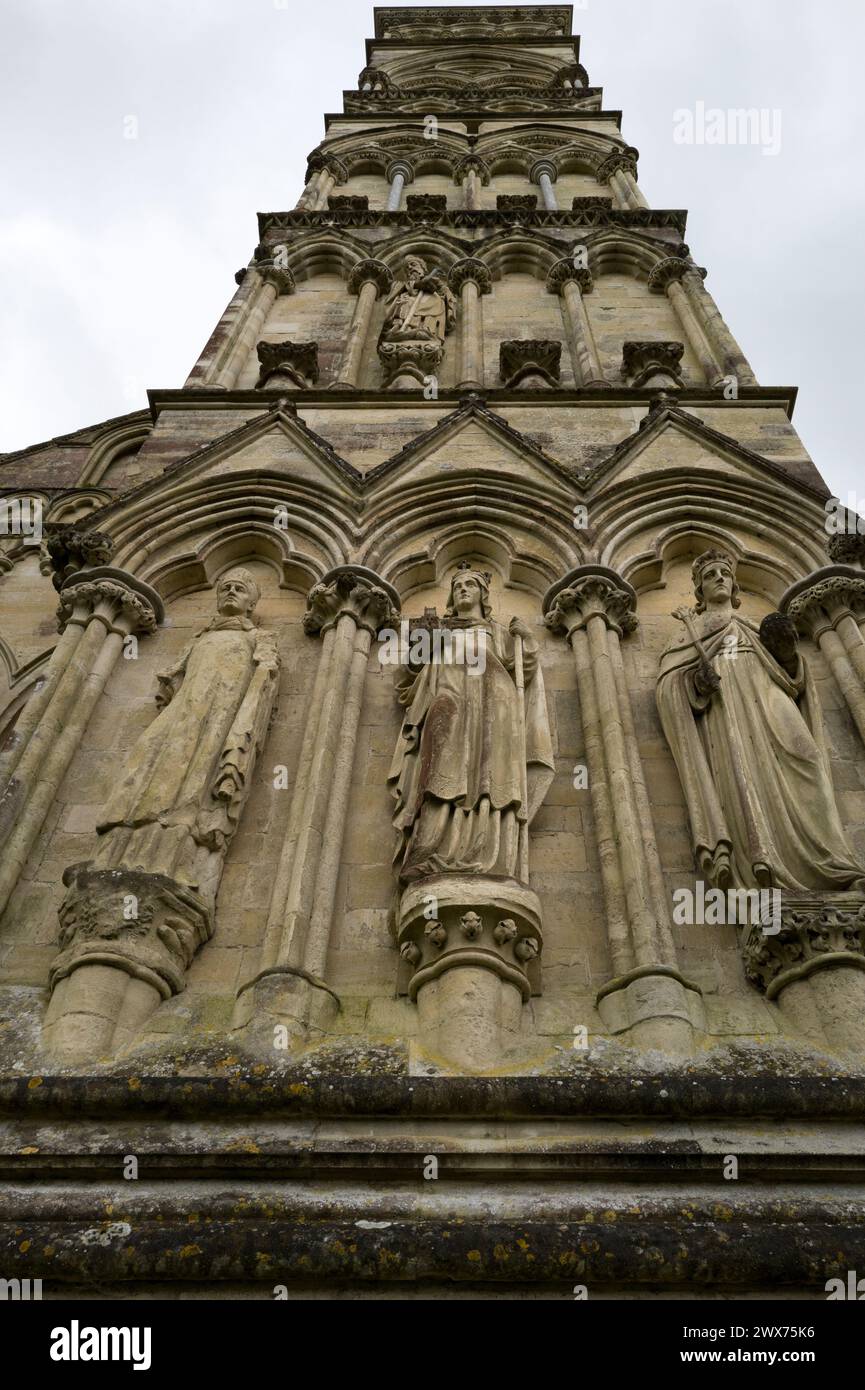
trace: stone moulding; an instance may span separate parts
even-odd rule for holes
[[[669,228],[684,236],[687,217],[685,210],[640,208],[622,209],[593,205],[575,210],[519,209],[519,216],[528,225],[536,227],[576,227]],[[262,238],[267,231],[297,228],[319,229],[329,216],[338,215],[342,225],[356,227],[386,227],[395,229],[413,225],[414,219],[403,209],[395,211],[376,209],[365,212],[348,210],[333,215],[326,210],[313,212],[305,209],[259,214],[259,233]],[[494,228],[502,224],[502,212],[491,209],[454,209],[431,210],[426,219],[436,225],[470,229]]]

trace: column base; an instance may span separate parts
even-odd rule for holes
[[[272,1061],[287,1053],[292,1053],[321,1038],[330,1031],[340,1009],[339,996],[321,981],[302,970],[278,966],[266,970],[242,987],[236,998],[232,1030],[242,1033],[245,1048]]]
[[[675,968],[660,964],[640,967],[610,981],[598,991],[597,1004],[600,1015],[611,1033],[630,1045],[685,1056],[694,1053],[695,1034],[705,1031],[705,1016],[699,986],[685,979]]]

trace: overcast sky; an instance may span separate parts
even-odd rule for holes
[[[323,137],[323,111],[340,111],[342,89],[354,87],[374,21],[366,0],[0,0],[0,160],[0,451],[16,449],[146,405],[146,388],[180,386],[234,289],[233,272],[247,261],[257,240],[255,213],[292,208],[301,190],[306,155]],[[697,261],[709,269],[708,285],[763,383],[800,386],[794,422],[832,490],[865,493],[859,434],[863,382],[865,299],[862,154],[865,6],[856,0],[590,0],[573,15],[590,81],[604,87],[604,106],[624,111],[623,134],[641,151],[640,182],[651,206],[689,209],[687,240]],[[752,107],[767,112],[770,155],[757,145],[677,144],[674,111],[699,109]]]

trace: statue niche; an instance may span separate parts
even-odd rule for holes
[[[269,726],[279,674],[275,634],[258,629],[252,613],[261,594],[250,572],[239,568],[223,576],[216,587],[217,615],[195,638],[177,665],[158,677],[158,715],[138,739],[96,829],[100,840],[92,860],[70,866],[63,875],[68,891],[60,910],[62,947],[49,976],[53,995],[46,1024],[51,1045],[62,1052],[72,1045],[69,1022],[87,1011],[87,985],[112,1002],[99,1028],[95,1022],[83,1050],[115,1048],[132,1027],[126,988],[136,985],[135,1025],[163,999],[184,989],[186,970],[199,946],[212,935],[213,913],[225,856],[249,793],[253,770]],[[73,1029],[76,1050],[82,1050],[80,1016]],[[103,978],[87,978],[98,968]]]
[[[795,627],[780,614],[769,614],[760,626],[734,612],[740,606],[733,560],[722,552],[709,550],[694,560],[692,575],[697,603],[694,611],[676,610],[687,632],[673,641],[662,657],[656,698],[663,728],[676,762],[689,811],[697,865],[703,877],[720,890],[776,888],[797,894],[843,890],[865,885],[865,872],[847,843],[835,803],[818,698],[811,673],[798,650]]]
[[[401,959],[401,991],[418,1000],[427,1044],[462,1065],[479,1068],[498,1061],[500,1028],[518,1031],[520,1001],[539,991],[540,905],[528,885],[528,830],[555,772],[538,647],[528,626],[515,618],[507,629],[493,620],[489,597],[490,575],[464,563],[453,577],[445,616],[411,621],[408,653],[396,676],[396,691],[405,714],[389,777],[396,800],[394,823],[398,838],[395,862],[399,900],[397,928]],[[418,631],[427,632],[431,656],[424,657]]]
[[[402,389],[415,389],[426,384],[426,379],[438,371],[443,357],[446,337],[456,323],[456,299],[437,270],[430,271],[422,258],[411,256],[406,259],[405,279],[394,284],[385,302],[385,317],[378,341],[378,352],[384,372],[384,386]]]

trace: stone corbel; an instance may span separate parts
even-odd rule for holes
[[[308,389],[318,381],[318,342],[294,343],[290,341],[275,343],[262,341],[257,344],[257,354],[260,365],[260,373],[256,385],[257,389],[279,390],[288,389]]]
[[[380,629],[398,623],[400,598],[391,585],[363,566],[344,565],[329,572],[310,592],[303,624],[306,634],[321,640],[322,650],[311,696],[288,822],[271,896],[267,926],[257,972],[238,991],[235,1026],[258,1029],[264,1048],[272,1047],[273,1025],[282,1024],[300,1041],[321,1028],[340,1001],[323,979],[348,807],[349,790],[371,642]]]
[[[862,738],[865,743],[865,639],[862,628],[865,617],[865,572],[850,565],[837,564],[820,569],[788,588],[779,602],[779,610],[789,616],[802,634],[809,637],[820,647]]]
[[[511,340],[500,343],[500,376],[507,389],[531,389],[557,387],[560,382],[561,343],[553,340]]]
[[[608,386],[612,384],[605,379],[591,327],[582,297],[593,289],[593,278],[588,268],[576,266],[570,259],[564,258],[552,265],[546,280],[547,292],[557,294],[561,300],[563,318],[570,350],[575,381],[582,387]]]
[[[685,979],[679,970],[657,844],[619,641],[637,627],[635,590],[613,570],[589,564],[572,571],[550,588],[544,599],[545,620],[551,631],[565,636],[574,653],[588,768],[588,780],[598,844],[613,978],[598,992],[598,1008],[614,1033],[627,1033],[644,1045],[686,1054],[693,1049],[693,1031],[704,1026],[699,988]]]
[[[665,388],[680,387],[684,384],[679,365],[684,351],[684,346],[681,342],[667,341],[626,341],[623,345],[622,372],[629,385],[634,388],[655,387]]]
[[[461,359],[458,389],[477,389],[483,387],[483,333],[481,296],[491,293],[492,283],[491,275],[487,266],[477,258],[465,258],[455,263],[449,272],[448,281],[451,289],[460,296],[460,327]]]

